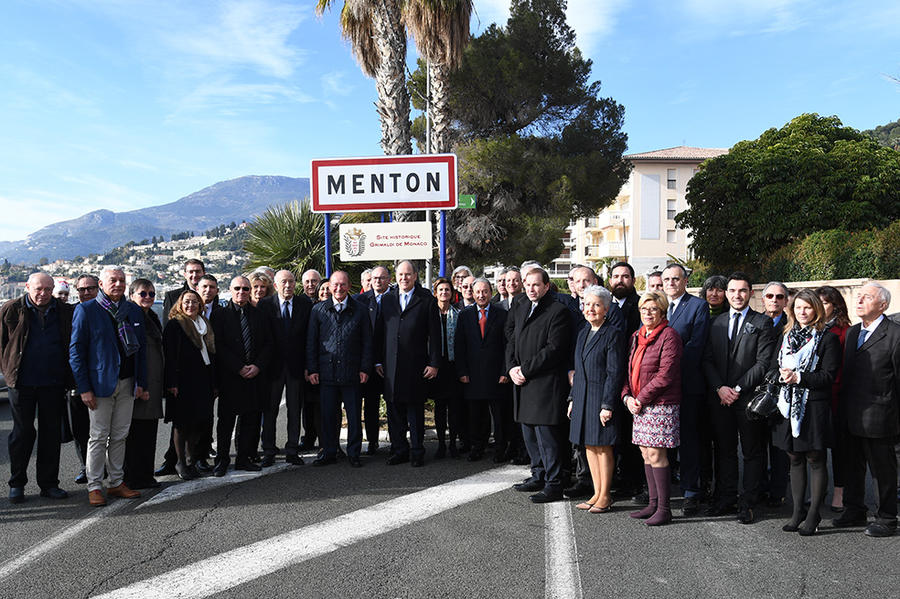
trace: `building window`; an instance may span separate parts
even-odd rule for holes
[[[676,199],[667,199],[667,219],[674,220],[676,213]]]
[[[674,229],[670,229],[666,231],[666,239],[667,243],[676,243],[676,232]]]
[[[676,189],[676,169],[667,169],[667,189],[673,190]]]

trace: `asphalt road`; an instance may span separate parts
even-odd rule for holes
[[[386,453],[363,458],[364,468],[352,469],[344,462],[324,468],[280,464],[257,477],[235,476],[184,483],[166,476],[163,488],[134,501],[112,500],[107,508],[90,509],[85,488],[71,482],[79,468],[73,446],[65,445],[62,454],[61,485],[73,495],[65,502],[39,498],[33,482],[26,488],[27,502],[16,506],[0,498],[0,595],[1,599],[57,597],[148,597],[207,596],[237,598],[358,597],[659,597],[897,597],[900,586],[900,537],[870,540],[860,529],[838,530],[830,527],[828,509],[818,535],[808,539],[780,531],[788,510],[763,514],[759,522],[746,527],[730,519],[677,518],[672,525],[651,529],[627,517],[631,503],[618,503],[611,514],[592,515],[574,509],[569,502],[537,506],[508,486],[528,474],[524,468],[461,460],[427,460],[424,468],[385,465]],[[11,427],[8,405],[0,402],[0,439]],[[161,427],[158,446],[160,458],[168,439],[168,427]],[[9,459],[3,443],[0,460],[5,468]]]

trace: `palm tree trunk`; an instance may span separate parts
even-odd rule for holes
[[[449,112],[449,93],[448,82],[450,74],[450,68],[442,64],[433,63],[430,65],[431,71],[431,153],[444,153],[450,151],[450,144],[449,135],[451,118]]]
[[[402,19],[402,12],[398,0],[378,0],[381,6],[373,12],[373,27],[375,31],[375,39],[381,58],[375,77],[377,95],[376,110],[381,120],[382,134],[381,144],[383,152],[387,155],[402,155],[411,154],[410,116],[410,102],[406,82],[406,34]]]

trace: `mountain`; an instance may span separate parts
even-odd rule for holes
[[[114,212],[107,210],[92,211],[78,218],[51,224],[29,235],[24,241],[0,242],[0,260],[5,258],[14,263],[37,263],[43,256],[52,261],[103,252],[126,243],[184,231],[194,231],[198,233],[224,223],[250,220],[270,206],[309,198],[309,179],[278,176],[246,176],[217,183],[171,203],[125,212]]]

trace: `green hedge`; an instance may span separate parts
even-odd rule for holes
[[[900,278],[900,221],[895,221],[886,229],[854,232],[840,230],[829,230],[813,233],[798,241],[780,249],[762,263],[762,279],[792,281],[861,278],[890,279]]]

